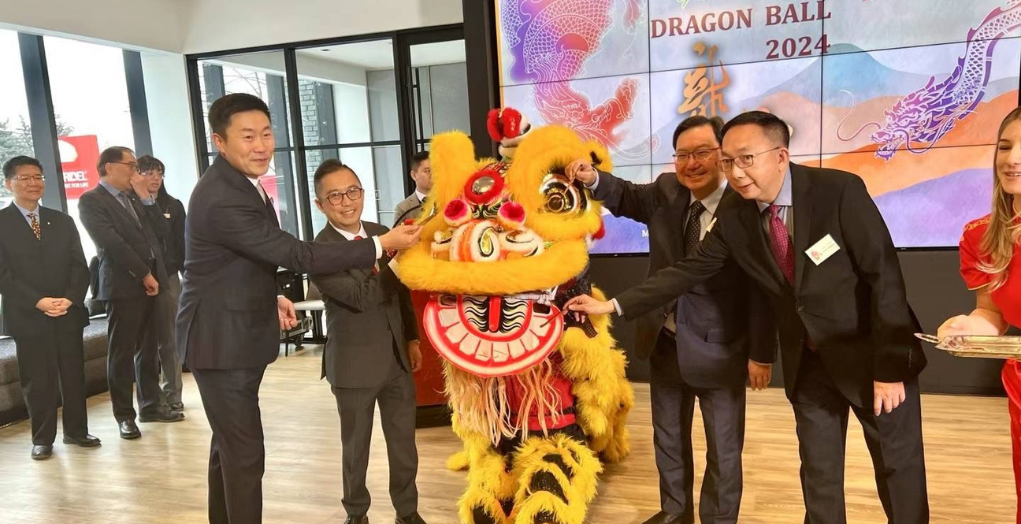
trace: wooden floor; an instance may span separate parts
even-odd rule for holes
[[[174,424],[140,424],[144,437],[133,442],[119,439],[106,394],[89,399],[90,431],[104,440],[101,449],[85,450],[56,443],[54,457],[41,463],[30,460],[29,423],[25,422],[0,430],[0,521],[7,523],[205,523],[206,463],[210,433],[193,379],[185,374],[186,421]],[[264,482],[265,522],[308,523],[342,523],[345,516],[341,503],[341,452],[338,415],[327,384],[319,380],[319,348],[312,347],[272,364],[261,389],[267,453],[267,471]],[[932,523],[1013,523],[1015,506],[1006,402],[1005,398],[923,396],[924,427]],[[749,393],[741,523],[800,523],[803,510],[798,471],[799,463],[792,411],[780,389]],[[634,452],[627,462],[607,468],[588,520],[594,523],[638,524],[659,510],[647,384],[636,384],[636,407],[629,420]],[[431,523],[456,523],[453,505],[464,486],[464,473],[445,471],[444,462],[460,445],[448,428],[432,428],[418,431],[420,514]],[[872,469],[858,425],[853,420],[849,429],[846,483],[848,521],[852,523],[885,523],[876,493]],[[368,485],[375,501],[369,516],[376,524],[394,522],[387,492],[386,455],[377,419]],[[703,467],[704,436],[695,434],[697,463]],[[702,478],[698,473],[695,489],[697,494]]]

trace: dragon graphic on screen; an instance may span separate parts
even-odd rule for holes
[[[901,147],[917,155],[929,150],[961,120],[970,115],[984,98],[990,75],[993,52],[998,40],[1021,26],[1021,0],[1010,0],[1006,8],[996,8],[976,27],[971,29],[966,37],[967,45],[965,54],[959,58],[957,67],[944,81],[936,83],[936,77],[930,77],[925,86],[903,97],[885,111],[885,126],[873,121],[868,123],[849,138],[838,135],[841,140],[849,141],[866,129],[872,127],[880,128],[870,136],[870,141],[880,145],[875,157],[890,161]]]
[[[616,88],[613,97],[593,107],[589,98],[572,87],[569,81],[577,77],[588,59],[600,51],[602,38],[613,23],[620,22],[626,30],[637,31],[642,14],[642,0],[623,0],[623,14],[614,14],[615,0],[501,0],[500,16],[504,38],[509,46],[513,63],[510,73],[511,80],[518,83],[535,83],[534,99],[539,116],[547,123],[569,126],[585,140],[594,140],[611,147],[619,146],[624,137],[618,128],[630,119],[639,88],[637,79],[624,78]]]
[[[585,187],[568,179],[564,169],[574,160],[592,158],[602,170],[611,168],[605,148],[562,126],[531,127],[516,111],[506,109],[492,113],[488,128],[505,153],[504,161],[476,160],[472,141],[459,130],[433,136],[429,150],[434,184],[423,205],[421,242],[398,257],[398,276],[409,288],[430,294],[421,319],[425,336],[443,360],[446,393],[452,413],[452,427],[464,446],[447,464],[453,470],[467,469],[467,489],[456,505],[460,522],[468,524],[582,524],[604,462],[619,462],[630,452],[626,416],[633,403],[633,389],[625,377],[626,360],[609,333],[609,316],[579,317],[563,310],[567,301],[580,294],[604,295],[588,281],[589,247],[604,232],[599,204]]]

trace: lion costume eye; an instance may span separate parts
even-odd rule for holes
[[[545,198],[544,208],[546,212],[560,214],[574,213],[585,210],[587,202],[585,195],[569,182],[565,176],[551,173],[546,175],[540,187],[540,192]]]

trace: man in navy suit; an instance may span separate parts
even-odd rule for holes
[[[755,390],[767,386],[777,347],[765,299],[733,262],[713,278],[665,305],[637,318],[636,355],[650,359],[652,411],[655,455],[660,477],[661,511],[645,524],[689,524],[694,522],[693,480],[694,466],[691,436],[694,404],[697,397],[704,420],[707,444],[706,466],[699,507],[701,523],[736,523],[742,494],[742,454],[744,435],[746,379]],[[611,213],[648,224],[650,244],[649,276],[685,258],[712,226],[717,207],[724,196],[732,192],[718,166],[723,121],[694,115],[678,125],[674,133],[676,173],[663,173],[651,184],[635,184],[607,173],[594,171],[586,161],[570,165],[567,173],[585,184]]]
[[[59,211],[42,207],[39,203],[46,187],[40,163],[33,158],[20,156],[9,160],[3,167],[6,184],[15,196],[14,202],[0,212],[0,291],[3,298],[4,333],[12,336],[15,342],[21,385],[31,423],[33,445],[31,456],[38,461],[50,458],[56,434],[58,406],[63,405],[63,442],[84,447],[98,447],[101,440],[88,434],[82,333],[89,320],[84,301],[89,284],[89,274],[76,226],[69,216]]]

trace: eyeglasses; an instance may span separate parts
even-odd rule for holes
[[[20,175],[22,176],[17,176],[11,178],[17,182],[26,183],[31,181],[34,182],[45,182],[45,177],[40,175],[30,176]]]
[[[718,163],[719,167],[723,172],[728,173],[732,171],[734,166],[744,169],[751,167],[754,163],[754,158],[760,155],[781,149],[781,147],[779,146],[768,150],[753,154],[740,155],[732,159],[730,158],[721,158]]]
[[[353,187],[344,192],[338,191],[332,192],[325,196],[326,198],[331,205],[339,205],[342,203],[345,196],[352,202],[356,202],[362,199],[364,193],[364,189],[356,187]]]
[[[163,172],[158,170],[152,170],[145,172],[140,172],[141,176],[145,177],[154,178],[164,178]]]
[[[688,160],[693,157],[700,163],[704,163],[710,159],[713,153],[719,149],[719,147],[715,148],[709,149],[702,149],[689,153],[690,152],[678,151],[672,155],[675,161],[679,164],[687,164]]]
[[[112,163],[124,165],[130,168],[133,172],[138,172],[138,164],[134,162],[109,162]]]

